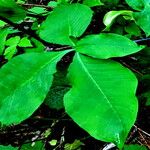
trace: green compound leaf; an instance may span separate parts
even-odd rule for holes
[[[17,22],[25,18],[26,14],[26,11],[20,6],[16,4],[14,0],[0,0],[0,16],[8,19],[13,22]]]
[[[132,13],[134,12],[127,10],[121,10],[119,11],[109,11],[109,12],[105,14],[103,21],[104,25],[105,23],[106,28],[103,30],[108,31],[109,31],[110,28],[113,23],[118,16],[122,15],[130,18],[131,21],[133,17]]]
[[[143,49],[145,47],[143,46],[138,46],[137,44],[126,37],[117,34],[107,33],[101,33],[103,34],[91,35],[87,36],[79,41],[80,42],[77,42],[75,49],[79,52],[90,56],[102,59],[105,59],[113,57],[120,57],[132,54],[137,52]]]
[[[0,29],[0,56],[3,52],[5,47],[6,36],[7,38],[8,33],[8,29],[7,28],[5,29]]]
[[[86,6],[92,7],[102,5],[104,4],[99,0],[83,0],[83,4],[88,5]]]
[[[138,109],[138,105],[137,100],[135,96],[135,92],[137,87],[137,80],[132,72],[124,67],[118,63],[111,60],[100,60],[85,56],[81,54],[77,53],[74,58],[73,62],[69,69],[69,73],[68,77],[71,83],[72,87],[70,91],[65,95],[64,99],[64,103],[66,111],[78,125],[87,131],[90,135],[99,140],[107,142],[112,142],[116,144],[119,148],[123,147],[125,140],[130,129],[134,123],[136,118]]]
[[[44,40],[51,43],[66,45],[70,45],[73,46],[74,44],[70,37],[70,36],[74,37],[78,37],[81,36],[89,24],[91,20],[92,16],[92,10],[87,6],[80,4],[76,3],[78,4],[65,5],[61,5],[55,8],[54,10],[47,18],[42,24],[40,29],[39,32],[40,37]]]
[[[124,150],[149,150],[144,146],[143,146],[135,144],[136,145],[125,145],[123,149]]]
[[[65,51],[61,52],[39,53],[31,53],[25,54],[18,56],[11,60],[5,65],[0,69],[0,92],[1,90],[0,97],[0,122],[5,125],[15,124],[19,123],[29,117],[42,103],[47,94],[52,83],[53,77],[54,72],[55,74],[56,68],[56,63],[60,60],[62,56],[66,54],[68,52]]]
[[[146,36],[149,36],[150,34],[150,23],[149,25],[150,19],[150,5],[147,5],[144,9],[143,11],[139,12],[135,12],[133,15],[134,18],[137,25],[139,25],[139,26],[146,34]]]

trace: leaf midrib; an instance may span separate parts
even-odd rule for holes
[[[119,121],[123,128],[123,124],[122,121],[117,112],[113,107],[114,107],[111,103],[108,98],[104,93],[103,91],[99,86],[95,80],[91,75],[88,70],[85,66],[79,55],[79,53],[75,54],[77,55],[78,59],[81,64],[81,66],[82,66],[84,70],[87,74],[94,84],[102,94],[106,100],[108,104],[114,113],[114,115],[115,113]]]

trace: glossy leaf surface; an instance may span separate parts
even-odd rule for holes
[[[150,5],[147,5],[144,9],[144,10],[140,12],[136,12],[133,14],[135,19],[135,22],[138,24],[136,25],[140,25],[139,26],[146,34],[148,37],[150,34],[150,24],[147,22],[150,22]]]
[[[91,20],[92,14],[92,10],[87,6],[77,3],[78,4],[65,5],[61,5],[55,8],[54,10],[47,18],[42,24],[39,33],[40,37],[46,41],[52,43],[60,44],[65,45],[74,45],[73,41],[71,40],[70,36],[74,37],[78,37],[81,36],[89,24]]]
[[[91,35],[87,36],[79,41],[79,43],[78,41],[75,48],[76,50],[77,51],[83,54],[84,54],[97,58],[105,59],[113,57],[120,57],[132,54],[137,52],[144,48],[144,46],[139,46],[134,42],[127,38],[123,36],[116,34],[106,33],[108,34],[102,33],[103,34]]]
[[[0,97],[0,122],[5,125],[15,124],[19,123],[27,118],[41,105],[44,100],[49,89],[52,83],[53,75],[55,73],[56,69],[56,64],[61,58],[61,57],[67,53],[65,50],[64,52],[38,53],[30,53],[22,55],[16,57],[10,61],[0,69],[0,92],[1,90]]]
[[[135,96],[135,92],[137,87],[137,81],[134,75],[131,71],[125,68],[118,63],[111,60],[100,60],[85,56],[77,53],[74,58],[73,62],[69,69],[69,73],[68,77],[70,81],[72,87],[70,91],[65,95],[64,99],[64,103],[66,111],[78,125],[84,129],[92,136],[97,139],[102,140],[106,142],[112,142],[116,144],[120,148],[122,148],[128,133],[135,121],[137,113],[137,100]]]

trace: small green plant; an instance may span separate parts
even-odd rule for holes
[[[91,7],[97,6],[101,9],[107,9],[107,3],[111,3],[111,5],[117,5],[120,1],[108,0],[83,0],[83,2],[73,3],[68,0],[51,2],[45,7],[36,7],[24,9],[24,2],[20,1],[16,2],[12,0],[0,0],[0,53],[8,62],[1,67],[0,72],[0,121],[2,126],[8,126],[12,124],[18,124],[32,115],[35,110],[45,101],[46,96],[51,88],[54,79],[54,75],[57,71],[56,66],[59,61],[65,56],[73,53],[73,57],[63,81],[68,80],[67,84],[70,88],[64,91],[63,99],[65,111],[77,124],[95,138],[102,141],[115,143],[119,149],[122,149],[131,128],[135,122],[138,110],[138,101],[135,95],[138,82],[133,72],[123,65],[116,59],[136,53],[146,47],[137,44],[133,37],[142,37],[142,34],[150,35],[150,3],[146,0],[127,0],[124,2],[130,6],[133,10],[116,10],[110,11],[105,14],[103,22],[99,20],[104,27],[99,33],[93,34],[86,31],[92,20],[92,16],[96,13]],[[128,22],[128,26],[123,27],[120,25],[115,32],[113,26],[119,16],[121,20]],[[58,44],[63,46],[60,52],[56,49],[50,49],[50,44]],[[28,21],[32,21],[32,25],[27,26],[23,25]],[[121,34],[121,28],[128,34]],[[38,21],[38,17],[42,19],[42,23]],[[23,50],[23,54],[20,54],[20,50]],[[21,31],[24,35],[20,35]]]

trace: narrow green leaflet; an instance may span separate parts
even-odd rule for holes
[[[2,54],[5,47],[5,41],[8,34],[8,29],[6,28],[4,29],[0,29],[0,56]]]
[[[86,37],[82,39],[78,42],[77,43],[75,49],[79,52],[90,56],[102,59],[105,59],[113,57],[120,57],[132,54],[137,52],[143,49],[145,47],[143,46],[138,46],[137,44],[126,37],[117,34],[107,33],[100,33],[102,34],[92,35],[86,36]]]
[[[136,145],[125,145],[123,150],[149,150],[144,146],[143,146],[135,144]]]
[[[8,19],[12,21],[13,22],[17,22],[25,18],[26,14],[26,11],[20,6],[16,4],[14,0],[0,0],[0,16]]]
[[[19,149],[11,146],[4,146],[0,145],[0,150],[17,150]]]
[[[149,36],[150,34],[150,23],[149,25],[150,19],[150,5],[147,5],[143,11],[139,12],[134,12],[133,16],[137,25],[139,25],[139,26],[146,34],[146,36]]]
[[[92,7],[102,5],[104,4],[99,0],[83,0],[83,4],[88,5],[86,6]]]
[[[0,92],[1,90],[0,97],[0,122],[5,125],[15,124],[19,123],[27,118],[40,106],[47,94],[52,83],[53,77],[54,72],[55,74],[56,68],[56,63],[60,60],[62,56],[66,54],[68,52],[65,51],[61,52],[39,53],[31,53],[25,54],[18,56],[11,60],[5,65],[0,69]]]
[[[103,30],[108,31],[109,31],[110,28],[113,23],[117,17],[121,15],[126,16],[130,18],[131,21],[133,17],[132,13],[134,12],[127,10],[121,10],[119,11],[110,11],[107,13],[106,14],[104,17],[103,22],[105,24],[106,28]]]
[[[144,2],[143,1],[145,0],[125,0],[127,4],[131,7],[136,10],[140,10],[139,11],[144,9]]]
[[[133,73],[129,70],[118,63],[114,61],[110,60],[104,60],[94,59],[90,57],[85,56],[81,54],[77,53],[74,58],[73,62],[69,69],[69,73],[68,77],[70,81],[72,87],[70,91],[65,95],[64,99],[64,103],[66,111],[78,125],[87,131],[90,135],[99,140],[107,142],[112,142],[116,144],[119,148],[123,147],[125,140],[130,129],[134,123],[137,115],[138,107],[137,98],[135,97],[135,93],[137,86],[137,80]]]
[[[75,38],[81,36],[89,24],[91,20],[92,16],[92,10],[87,6],[77,3],[78,4],[65,5],[61,5],[55,8],[54,10],[41,25],[39,32],[39,36],[44,40],[48,42],[53,43],[65,45],[74,45],[74,44],[70,37],[71,36]]]

